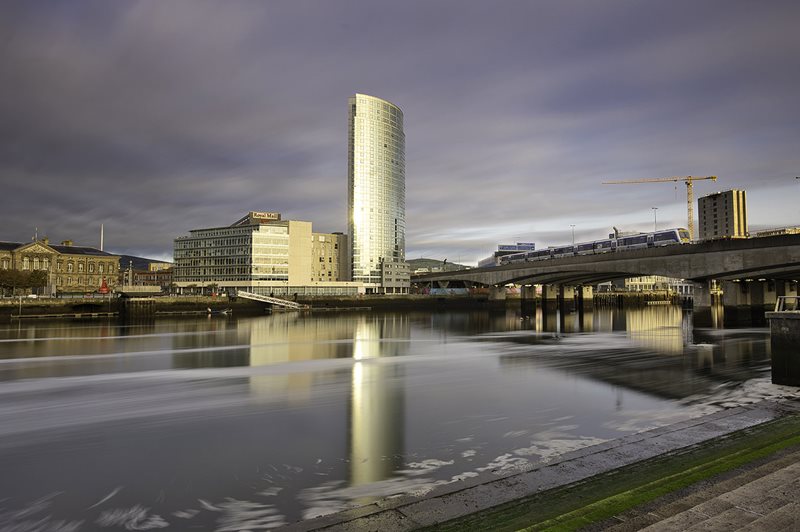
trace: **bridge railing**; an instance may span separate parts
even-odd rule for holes
[[[237,290],[236,296],[271,304],[275,306],[296,310],[301,310],[309,308],[308,305],[305,305],[279,298],[257,294],[242,290]]]
[[[775,312],[794,311],[800,311],[800,296],[778,296],[775,307]]]

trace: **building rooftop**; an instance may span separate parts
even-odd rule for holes
[[[102,256],[107,257],[116,255],[91,247],[58,245],[46,244],[43,242],[40,243],[49,247],[62,254],[85,255]],[[0,250],[5,251],[13,251],[30,243],[8,242],[0,242]]]

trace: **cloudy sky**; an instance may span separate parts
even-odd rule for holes
[[[97,246],[101,222],[105,225],[106,249],[154,257],[171,257],[172,239],[194,228],[227,225],[249,210],[278,210],[286,218],[312,221],[317,232],[346,230],[347,97],[358,92],[384,97],[404,109],[407,141],[407,254],[474,263],[502,242],[533,241],[542,246],[570,242],[573,223],[577,240],[599,238],[616,226],[623,230],[651,230],[656,206],[659,226],[686,226],[685,188],[682,184],[600,185],[603,180],[718,174],[719,181],[697,183],[696,195],[732,188],[748,190],[751,228],[800,225],[800,67],[800,1],[701,1],[642,2],[626,1],[245,1],[4,1],[0,11],[0,240],[28,241],[35,233]]]

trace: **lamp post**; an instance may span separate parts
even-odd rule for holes
[[[572,244],[574,248],[575,242],[575,224],[570,224],[571,229],[572,233]]]
[[[657,231],[657,213],[658,207],[652,207],[651,209],[653,210],[654,216],[654,232]]]

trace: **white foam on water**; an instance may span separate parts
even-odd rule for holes
[[[70,336],[50,337],[16,338],[0,339],[0,344],[19,343],[23,343],[28,344],[33,343],[57,341],[83,341],[106,340],[121,340],[151,338],[155,339],[160,338],[186,337],[189,336],[203,336],[222,335],[230,332],[223,330],[221,331],[201,331],[179,332],[118,335],[92,336]]]
[[[105,527],[123,527],[128,530],[148,530],[166,528],[170,524],[160,516],[156,514],[151,514],[150,509],[140,505],[135,505],[129,508],[116,508],[103,511],[95,520],[95,524]]]
[[[262,530],[277,528],[287,524],[286,518],[272,505],[251,501],[226,498],[223,502],[217,503],[217,507],[221,508],[222,514],[217,518],[216,532],[232,532]]]

